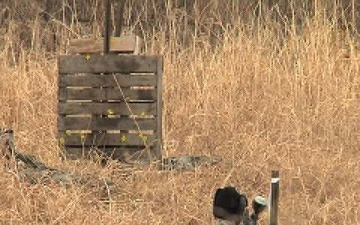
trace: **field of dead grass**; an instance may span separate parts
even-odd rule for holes
[[[211,47],[202,36],[195,36],[185,48],[176,41],[180,34],[175,31],[169,37],[158,31],[147,41],[148,47],[146,54],[164,54],[164,156],[189,155],[215,155],[224,158],[220,164],[213,167],[181,172],[160,172],[150,167],[142,169],[125,178],[121,176],[115,162],[104,168],[89,162],[59,161],[56,135],[57,85],[57,69],[56,56],[64,51],[46,55],[43,51],[23,49],[15,54],[12,50],[14,45],[16,26],[4,33],[0,45],[0,126],[14,129],[18,148],[39,158],[50,165],[69,171],[101,177],[112,177],[118,188],[111,194],[111,204],[100,202],[98,191],[82,187],[30,186],[17,180],[16,176],[2,171],[0,181],[0,224],[205,224],[212,224],[212,199],[215,189],[223,185],[233,185],[251,198],[259,194],[268,195],[270,170],[279,169],[281,175],[280,224],[326,224],[341,225],[360,224],[360,56],[356,40],[345,31],[341,31],[329,21],[310,20],[299,34],[291,31],[287,36],[282,36],[275,30],[276,24],[246,26],[239,21],[232,29],[225,28],[220,44]],[[265,215],[260,224],[267,224]],[[39,30],[34,29],[34,38]]]

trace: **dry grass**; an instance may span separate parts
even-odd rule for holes
[[[232,28],[223,27],[220,45],[211,47],[208,34],[194,35],[185,48],[180,40],[182,27],[172,27],[179,22],[168,10],[168,25],[164,30],[154,31],[148,39],[148,54],[163,54],[165,59],[164,84],[164,155],[185,155],[194,154],[219,155],[223,157],[223,162],[215,167],[176,173],[160,172],[150,168],[143,169],[126,178],[120,177],[116,163],[102,169],[94,163],[61,162],[58,158],[56,133],[57,81],[56,53],[50,56],[42,49],[18,47],[16,41],[17,23],[13,23],[3,37],[0,54],[0,127],[10,127],[15,130],[17,146],[24,151],[35,155],[51,165],[84,174],[93,174],[98,177],[111,176],[119,187],[112,195],[112,204],[105,204],[100,201],[97,191],[80,187],[64,188],[58,187],[30,186],[19,182],[13,174],[1,172],[0,187],[0,220],[2,224],[212,224],[212,196],[216,188],[222,185],[234,185],[250,197],[269,193],[269,173],[271,169],[279,169],[281,174],[281,194],[280,217],[281,224],[360,224],[360,55],[353,37],[347,32],[339,30],[335,24],[324,21],[320,18],[309,19],[301,33],[295,33],[290,26],[288,36],[281,36],[276,30],[279,25],[274,22],[258,26],[246,26],[240,21],[235,21]],[[31,27],[35,42],[41,30],[34,20]],[[62,43],[66,43],[67,33],[60,33]]]

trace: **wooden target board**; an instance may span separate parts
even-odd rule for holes
[[[125,159],[130,156],[132,160],[147,158],[152,160],[161,158],[162,134],[162,76],[163,64],[161,56],[118,55],[114,54],[102,55],[86,55],[60,56],[58,60],[59,75],[58,110],[58,132],[60,145],[65,157],[76,158],[87,156],[93,152],[99,153],[104,156],[119,159]]]

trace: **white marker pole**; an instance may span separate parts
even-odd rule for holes
[[[279,175],[279,171],[271,171],[271,178],[270,197],[270,209],[269,207],[270,215],[270,225],[278,225],[278,212],[279,194],[279,184],[280,180]]]

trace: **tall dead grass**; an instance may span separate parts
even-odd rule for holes
[[[254,20],[250,25],[235,20],[230,28],[220,23],[222,32],[217,45],[212,45],[210,33],[193,33],[187,44],[182,42],[183,19],[176,10],[168,10],[164,30],[157,30],[147,37],[147,54],[163,54],[165,59],[164,84],[164,156],[199,154],[223,156],[222,163],[213,167],[173,173],[157,171],[151,168],[145,168],[126,178],[120,177],[116,163],[103,168],[89,162],[64,162],[59,160],[56,136],[57,82],[56,53],[50,55],[42,48],[22,48],[16,40],[18,25],[14,20],[2,38],[0,57],[0,126],[14,128],[17,146],[25,152],[34,154],[49,164],[73,172],[101,177],[111,176],[117,185],[116,191],[111,194],[112,203],[108,204],[101,202],[97,191],[81,187],[32,186],[19,182],[13,174],[1,172],[0,187],[0,222],[4,224],[212,224],[212,196],[216,188],[223,185],[234,185],[251,198],[258,194],[268,195],[269,189],[269,170],[279,168],[281,175],[280,224],[360,224],[360,157],[359,153],[360,139],[360,57],[356,40],[345,30],[340,30],[336,24],[321,17],[309,18],[300,33],[290,24],[284,27],[275,21],[262,24]],[[36,20],[28,22],[36,45],[35,37],[41,37],[41,26],[36,26]],[[58,34],[63,44],[71,34],[71,27],[67,27]],[[59,52],[67,52],[63,45]],[[265,217],[262,224],[267,224]]]

